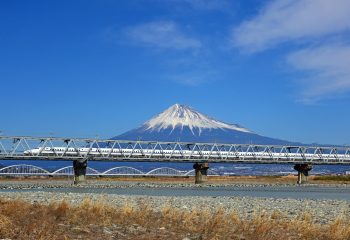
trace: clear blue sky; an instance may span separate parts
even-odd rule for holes
[[[350,97],[350,33],[350,2],[346,0],[331,1],[320,0],[313,4],[305,0],[282,1],[236,0],[232,1],[220,0],[138,0],[118,1],[108,0],[90,1],[86,0],[28,1],[5,0],[0,2],[0,65],[1,101],[0,130],[6,135],[43,135],[87,137],[111,137],[138,126],[143,122],[173,104],[178,103],[189,105],[202,112],[229,123],[238,123],[260,134],[292,141],[344,144],[350,144]]]

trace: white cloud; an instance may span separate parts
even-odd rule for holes
[[[324,98],[333,98],[350,91],[350,70],[349,66],[350,60],[350,45],[339,44],[335,45],[326,45],[319,47],[315,47],[303,50],[300,50],[290,54],[287,58],[288,62],[296,69],[305,71],[308,73],[308,77],[304,78],[302,81],[303,86],[302,99],[305,102],[314,102]]]
[[[179,28],[175,22],[171,21],[155,21],[157,22],[152,22],[138,25],[125,29],[125,33],[127,37],[135,43],[142,44],[149,46],[160,48],[173,49],[181,50],[190,49],[197,49],[201,47],[201,42],[193,37],[188,36],[183,32]]]
[[[247,52],[258,52],[274,46],[280,43],[292,40],[310,40],[319,37],[323,37],[349,30],[350,28],[350,0],[274,0],[265,6],[256,16],[233,29],[232,38],[232,42],[235,47],[238,47]]]
[[[288,42],[294,44],[294,48],[303,47],[288,54],[287,59],[288,64],[305,75],[300,81],[302,87],[301,94],[301,101],[310,103],[318,101],[325,98],[333,98],[350,92],[350,68],[347,66],[350,61],[350,46],[346,39],[350,32],[350,0],[273,0],[268,4],[255,16],[251,19],[244,22],[234,29],[231,38],[232,44],[245,52],[254,53],[266,50],[277,46],[282,43]],[[304,43],[298,46],[294,43]],[[333,44],[335,39],[338,44]]]

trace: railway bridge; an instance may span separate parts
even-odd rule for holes
[[[12,136],[0,136],[0,159],[5,160],[64,160],[73,162],[74,176],[74,184],[85,182],[88,161],[146,162],[188,162],[193,163],[193,167],[195,171],[195,183],[203,183],[207,181],[207,174],[209,167],[209,163],[248,163],[271,164],[294,164],[294,168],[298,173],[298,184],[306,182],[309,172],[312,168],[312,165],[323,164],[333,165],[337,164],[344,165],[350,165],[350,147],[302,146],[294,146],[243,144],[204,143],[182,142],[142,141],[78,138],[44,137]]]

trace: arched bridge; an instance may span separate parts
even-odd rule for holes
[[[119,167],[114,167],[105,171],[101,172],[93,168],[87,167],[86,175],[89,176],[194,176],[194,170],[180,170],[172,168],[167,167],[163,167],[154,169],[147,172],[144,172],[135,168],[127,166],[117,166]],[[25,164],[17,164],[15,165],[7,166],[0,169],[0,176],[74,176],[74,171],[73,166],[69,166],[63,167],[51,172],[47,170],[37,166]],[[207,175],[215,176],[219,176],[219,174],[213,170],[209,170]]]

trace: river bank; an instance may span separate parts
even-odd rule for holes
[[[0,180],[0,238],[27,239],[157,239],[256,239],[256,235],[263,239],[350,239],[350,197],[350,186],[346,184],[309,184],[300,186],[286,183],[214,183],[199,185],[187,182],[150,182],[111,180],[113,181],[90,180],[86,184],[75,186],[68,180],[53,180],[49,181],[34,179],[28,181],[18,180]]]
[[[78,194],[67,193],[62,194],[39,192],[28,192],[19,194],[4,194],[0,199],[0,238],[9,239],[170,239],[181,239],[185,240],[198,239],[231,239],[250,240],[258,238],[262,240],[293,239],[332,239],[336,240],[349,239],[350,235],[349,207],[348,203],[337,201],[305,201],[247,198],[211,198],[175,197],[171,198],[159,197],[129,196]],[[280,212],[281,208],[288,211]]]
[[[277,184],[296,185],[297,181],[297,175],[289,175],[285,176],[209,176],[208,184],[228,184],[226,185],[235,184]],[[87,176],[87,180],[93,182],[133,182],[156,183],[186,183],[190,184],[194,183],[194,176],[188,176],[184,177],[180,176],[173,177],[161,176],[118,176],[110,177],[106,176],[102,177],[96,176]],[[45,176],[0,176],[0,182],[64,182],[69,183],[73,182],[73,176],[57,176],[53,177]],[[346,184],[350,185],[350,175],[327,175],[317,176],[313,175],[308,177],[308,184],[317,184],[325,185],[323,184],[342,185]]]
[[[305,213],[309,214],[313,222],[323,224],[330,223],[340,216],[350,218],[350,185],[307,185],[299,186],[284,184],[216,184],[198,185],[187,183],[161,183],[129,182],[125,181],[111,182],[91,181],[84,185],[76,186],[66,181],[53,181],[49,182],[39,181],[22,182],[18,181],[1,181],[0,186],[1,198],[8,200],[23,200],[30,203],[50,204],[54,202],[59,202],[63,200],[73,205],[79,205],[85,198],[93,201],[104,202],[116,207],[122,207],[126,204],[136,208],[141,202],[148,205],[157,212],[167,206],[186,211],[192,211],[196,209],[205,209],[212,212],[219,208],[223,208],[225,212],[235,211],[242,219],[251,218],[258,212],[265,212],[270,215],[277,212],[290,219],[295,218]]]

